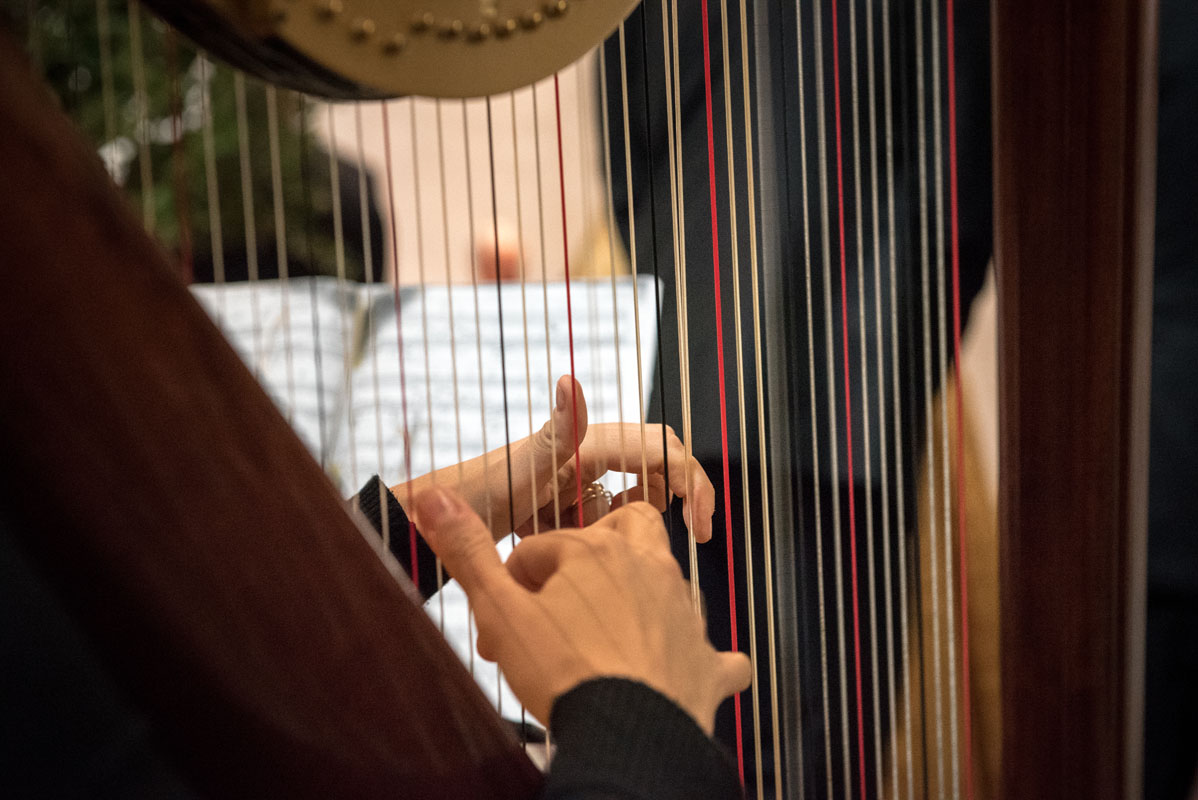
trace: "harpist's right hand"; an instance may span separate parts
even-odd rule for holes
[[[581,529],[564,530],[521,540],[505,564],[499,558],[486,525],[459,495],[440,486],[422,492],[414,501],[416,525],[469,596],[477,618],[479,655],[498,662],[517,696],[532,714],[545,723],[556,698],[592,677],[621,677],[639,681],[674,700],[710,735],[716,710],[725,698],[748,687],[751,674],[749,659],[742,653],[717,652],[707,639],[702,618],[692,608],[688,587],[671,552],[660,514],[647,503],[632,503]]]

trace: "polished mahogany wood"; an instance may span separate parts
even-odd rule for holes
[[[1139,799],[1141,768],[1151,267],[1155,125],[1155,3],[1150,0],[1089,0],[1082,2],[1003,0],[993,3],[993,73],[997,272],[1000,296],[1000,482],[1003,738],[1002,797],[1009,800],[1075,797]]]
[[[0,248],[0,376],[0,443],[9,476],[0,488],[0,508],[41,572],[55,585],[125,692],[150,718],[177,767],[203,794],[264,797],[534,797],[542,779],[415,600],[410,586],[396,579],[333,488],[261,388],[172,270],[163,252],[144,233],[91,150],[56,107],[13,42],[0,31]]]

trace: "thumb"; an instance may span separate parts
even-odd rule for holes
[[[727,697],[745,690],[752,684],[752,663],[745,653],[735,652],[718,652],[719,659],[718,664],[719,683],[722,697]]]
[[[480,518],[457,493],[442,486],[433,486],[416,495],[414,506],[414,520],[422,536],[462,587],[476,607],[492,607],[519,588],[503,565],[495,548],[491,532]]]
[[[551,482],[559,471],[574,455],[578,445],[586,435],[588,420],[587,405],[581,386],[570,376],[564,375],[557,381],[555,406],[550,419],[530,441],[530,448],[523,454],[532,459],[538,490]],[[528,474],[527,464],[521,472],[518,465],[513,464],[514,475]]]

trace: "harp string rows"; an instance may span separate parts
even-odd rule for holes
[[[456,463],[500,445],[502,456],[481,461],[489,508],[506,508],[507,520],[487,518],[491,530],[517,528],[513,452],[544,414],[554,441],[579,434],[553,425],[554,368],[605,378],[585,387],[593,419],[619,424],[619,471],[611,484],[622,498],[649,491],[652,420],[680,428],[688,488],[696,463],[715,474],[719,542],[698,546],[693,514],[670,523],[698,610],[714,616],[714,599],[728,600],[714,637],[749,652],[758,670],[722,728],[756,797],[956,797],[973,790],[961,431],[959,265],[952,1],[923,0],[895,9],[888,0],[806,1],[771,9],[756,3],[647,3],[580,67],[530,88],[480,100],[323,104],[248,78],[181,43],[176,75],[165,76],[168,28],[142,16],[139,4],[98,0],[86,14],[62,4],[27,21],[32,48],[48,63],[62,57],[47,19],[69,12],[92,26],[96,114],[82,115],[112,176],[136,198],[144,225],[187,262],[193,233],[196,265],[219,289],[196,289],[223,326],[245,319],[241,348],[333,479],[350,491],[373,472],[396,485]],[[581,522],[556,492],[538,493],[530,464],[531,531]],[[162,180],[165,150],[198,180],[173,197]],[[437,564],[435,618],[450,633],[450,584]],[[757,184],[768,169],[785,183],[781,207],[767,208]],[[781,222],[783,260],[762,259],[772,220]],[[383,541],[402,540],[416,566],[416,528],[398,532],[385,519]],[[773,510],[780,481],[798,513],[785,519]],[[762,103],[778,100],[777,125],[761,129]],[[794,472],[774,477],[769,453],[784,453]],[[772,14],[784,22],[765,40],[754,22]],[[761,63],[774,63],[776,96],[765,93]],[[772,374],[771,332],[788,374]],[[500,712],[527,721],[500,692]],[[175,102],[154,96],[173,83],[181,88]],[[434,319],[436,296],[444,297],[446,326]],[[786,329],[765,330],[773,307]],[[785,629],[803,646],[787,656]],[[769,282],[785,287],[784,298],[766,296]],[[702,448],[717,429],[719,453]],[[486,679],[467,646],[471,672]],[[786,402],[770,402],[779,384]]]

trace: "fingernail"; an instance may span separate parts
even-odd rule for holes
[[[566,405],[567,395],[564,389],[564,385],[560,380],[557,385],[556,400],[556,410],[560,412],[565,411]]]
[[[439,486],[433,486],[421,493],[416,499],[417,516],[424,527],[436,527],[456,517],[460,510],[461,504],[457,497]]]

